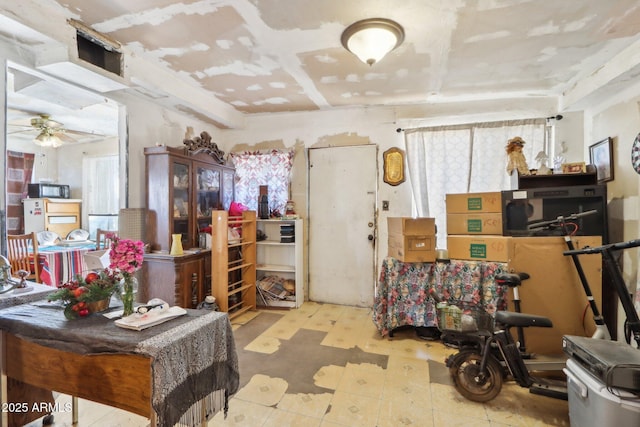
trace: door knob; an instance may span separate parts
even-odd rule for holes
[[[371,234],[368,235],[368,240],[371,241],[374,239],[374,236]]]

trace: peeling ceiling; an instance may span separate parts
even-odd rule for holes
[[[204,117],[222,127],[234,127],[242,115],[321,110],[359,106],[407,106],[472,102],[491,100],[554,99],[559,110],[584,107],[608,85],[632,84],[640,73],[637,54],[640,50],[640,3],[636,0],[564,0],[560,1],[528,0],[185,0],[178,2],[171,0],[33,0],[19,3],[37,3],[42,15],[52,14],[78,21],[122,45],[124,61],[123,87],[104,92],[114,94],[135,90],[184,113]],[[403,25],[406,34],[404,43],[373,67],[362,63],[339,44],[342,31],[354,21],[371,17],[386,17]],[[19,6],[0,8],[0,14],[24,23]],[[18,42],[26,40],[4,25],[0,36]],[[605,68],[610,61],[616,64],[615,72]],[[33,42],[41,48],[48,40]]]

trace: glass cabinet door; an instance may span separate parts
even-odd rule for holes
[[[223,172],[223,179],[222,183],[223,187],[223,209],[228,211],[231,204],[234,200],[235,195],[234,194],[234,180],[235,174],[233,171],[225,170]]]
[[[196,166],[196,172],[197,182],[196,189],[197,225],[198,233],[211,225],[212,211],[217,210],[222,208],[221,204],[220,191],[221,175],[219,170],[203,166]]]
[[[182,234],[181,239],[184,246],[191,239],[190,232],[189,216],[190,204],[190,169],[188,164],[173,162],[173,169],[173,227],[172,234]]]

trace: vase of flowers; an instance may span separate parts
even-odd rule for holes
[[[48,301],[63,301],[65,305],[64,312],[65,317],[69,319],[74,319],[80,317],[85,317],[92,313],[106,310],[109,306],[109,302],[113,293],[118,291],[120,287],[121,275],[117,272],[106,269],[99,272],[91,272],[84,276],[78,275],[73,279],[58,286],[58,290],[48,297]]]
[[[141,241],[137,241],[126,239],[119,239],[113,236],[110,251],[110,269],[119,273],[122,277],[122,291],[121,296],[123,304],[123,317],[133,314],[133,308],[135,284],[136,280],[134,276],[135,272],[141,268],[143,260],[144,250],[144,243]]]

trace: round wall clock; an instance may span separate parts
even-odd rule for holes
[[[639,174],[640,174],[640,132],[636,137],[632,145],[631,155],[631,159],[632,165],[635,171]]]

